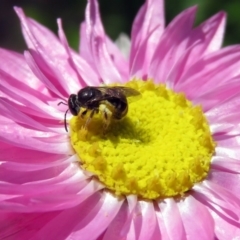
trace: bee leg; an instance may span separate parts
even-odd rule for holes
[[[81,112],[80,116],[83,120],[86,114],[87,114],[88,110],[87,109],[85,110],[82,112]]]
[[[86,130],[88,126],[96,111],[96,109],[93,109],[90,114],[90,115],[87,120],[84,126],[84,127]]]
[[[101,111],[103,122],[104,122],[103,127],[103,134],[105,134],[108,127],[111,121],[112,116],[112,112],[109,109],[105,104],[100,104],[99,109],[100,113]]]

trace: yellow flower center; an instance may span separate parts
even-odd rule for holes
[[[103,133],[103,122],[100,114],[96,114],[86,129],[84,127],[86,120],[79,117],[73,117],[70,122],[71,136],[71,141],[72,145],[80,159],[82,168],[94,174],[106,187],[117,195],[125,195],[134,194],[141,198],[150,199],[162,198],[176,196],[190,190],[194,184],[205,179],[209,171],[211,158],[214,153],[215,147],[209,128],[208,123],[202,111],[201,106],[195,106],[189,101],[188,101],[183,93],[178,93],[166,88],[164,84],[157,85],[150,81],[133,80],[124,85],[133,88],[139,91],[142,96],[139,100],[135,101],[129,103],[129,110],[127,116],[123,119],[119,121],[113,120],[108,128],[106,133]]]

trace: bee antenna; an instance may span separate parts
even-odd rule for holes
[[[67,126],[67,122],[66,119],[67,113],[69,109],[67,109],[64,116],[64,123],[66,132],[68,132]]]
[[[65,102],[61,102],[63,101],[60,102],[57,104],[58,106],[62,104],[67,105],[69,105]]]

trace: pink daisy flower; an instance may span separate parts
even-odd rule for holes
[[[132,26],[131,43],[125,35],[121,35],[116,43],[112,42],[105,33],[101,22],[97,0],[88,0],[85,20],[81,25],[79,54],[72,50],[68,44],[62,28],[61,20],[58,20],[58,37],[34,20],[26,17],[20,8],[14,8],[20,20],[24,37],[29,49],[21,54],[0,48],[0,107],[1,111],[0,148],[1,163],[0,168],[0,239],[79,239],[83,240],[100,239],[108,240],[115,239],[175,239],[237,239],[240,235],[239,141],[240,75],[240,45],[221,48],[223,39],[226,16],[223,12],[218,13],[197,27],[193,27],[196,6],[181,12],[166,28],[164,22],[163,0],[147,0],[138,13]],[[137,101],[130,102],[127,116],[120,121],[112,120],[105,135],[102,131],[102,114],[113,114],[116,106],[106,101],[98,105],[100,114],[95,114],[86,128],[89,111],[84,119],[67,114],[68,133],[64,127],[64,113],[68,107],[57,103],[67,101],[70,94],[77,94],[79,90],[87,86],[99,86],[115,84],[137,90],[143,96]]]

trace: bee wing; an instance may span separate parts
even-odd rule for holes
[[[123,95],[128,98],[130,97],[131,99],[131,101],[136,100],[140,97],[141,97],[141,93],[136,90],[132,88],[120,86],[114,86],[110,87],[106,86],[107,87],[102,86],[104,87],[97,87],[97,89],[101,91],[104,94],[108,96],[119,98],[121,98]]]

